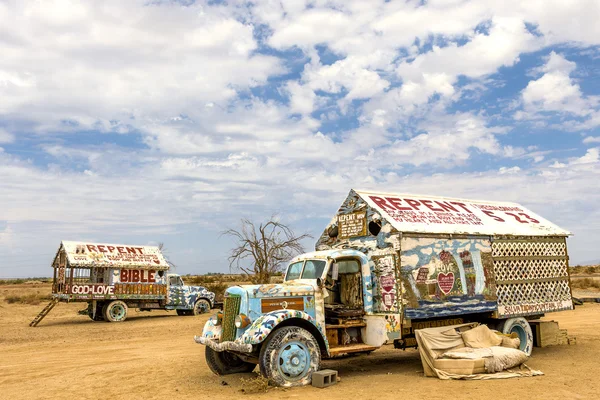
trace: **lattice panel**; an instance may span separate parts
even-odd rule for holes
[[[569,285],[567,280],[554,281],[529,283],[522,283],[497,286],[498,303],[505,306],[512,305],[531,304],[564,300],[571,300],[571,295]]]
[[[494,272],[497,285],[496,290],[499,306],[517,306],[525,304],[538,304],[571,300],[571,295],[567,267],[568,267],[566,243],[564,239],[554,240],[533,240],[529,241],[519,240],[497,240],[492,242],[492,255],[494,262]]]
[[[507,241],[502,240],[492,242],[492,257],[524,257],[547,256],[566,256],[566,244],[564,240],[560,241]]]
[[[517,260],[494,260],[494,268],[495,276],[497,281],[523,280],[540,279],[559,277],[565,277],[568,275],[567,268],[567,260]]]

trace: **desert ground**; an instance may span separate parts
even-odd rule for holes
[[[204,360],[204,347],[194,343],[193,336],[200,333],[208,315],[179,317],[173,312],[155,311],[142,313],[131,310],[129,318],[123,323],[94,322],[86,316],[76,315],[83,303],[59,304],[35,329],[27,326],[45,304],[10,304],[5,299],[11,295],[42,294],[50,292],[48,284],[16,284],[0,286],[0,399],[162,399],[167,398],[190,399],[229,399],[234,397],[296,399],[414,399],[461,399],[465,398],[508,399],[600,399],[600,303],[586,303],[575,310],[546,315],[546,319],[556,320],[577,341],[576,345],[565,345],[534,349],[532,357],[527,363],[531,368],[543,371],[545,376],[502,380],[480,381],[446,381],[424,377],[418,351],[413,349],[403,351],[387,346],[371,354],[324,361],[322,368],[338,369],[341,380],[337,385],[323,389],[307,387],[289,389],[271,388],[263,392],[253,373],[220,377],[211,373]],[[590,293],[600,297],[598,289]]]

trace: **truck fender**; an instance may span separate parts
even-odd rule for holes
[[[302,311],[296,310],[280,310],[268,313],[261,316],[253,322],[250,326],[236,341],[242,343],[256,345],[262,343],[269,335],[275,329],[282,326],[300,326],[311,332],[319,344],[323,353],[328,353],[328,343],[323,329],[312,316]]]
[[[222,326],[220,325],[214,325],[212,321],[210,319],[205,323],[202,334],[201,336],[208,339],[216,340],[220,340],[222,332]]]

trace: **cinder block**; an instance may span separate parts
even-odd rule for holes
[[[338,372],[335,370],[328,369],[324,370],[313,372],[312,377],[312,386],[322,388],[326,387],[331,386],[337,383],[337,376]]]

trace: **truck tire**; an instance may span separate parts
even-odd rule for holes
[[[194,305],[193,311],[193,315],[198,315],[209,312],[211,308],[210,302],[208,300],[204,299],[198,299]]]
[[[320,366],[321,357],[319,345],[311,333],[304,329],[299,327],[288,326],[277,329],[270,334],[262,345],[259,357],[259,364],[262,375],[268,379],[271,384],[283,387],[303,386],[311,383],[313,372],[318,371]]]
[[[205,357],[208,365],[212,372],[218,375],[225,375],[239,373],[252,372],[256,365],[252,363],[246,362],[241,359],[234,354],[226,351],[221,352],[217,352],[207,346],[205,348]]]
[[[500,321],[497,326],[497,330],[505,334],[516,333],[520,340],[520,349],[524,352],[529,356],[531,355],[533,347],[533,335],[532,330],[528,322],[525,318],[519,317],[515,317]]]
[[[104,319],[108,322],[121,322],[125,320],[127,316],[128,307],[124,301],[116,300],[109,303],[104,306],[103,311]]]
[[[97,303],[96,308],[95,315],[95,317],[93,311],[92,313],[91,304],[88,308],[88,316],[94,321],[102,321],[104,320],[103,309],[103,303]]]

